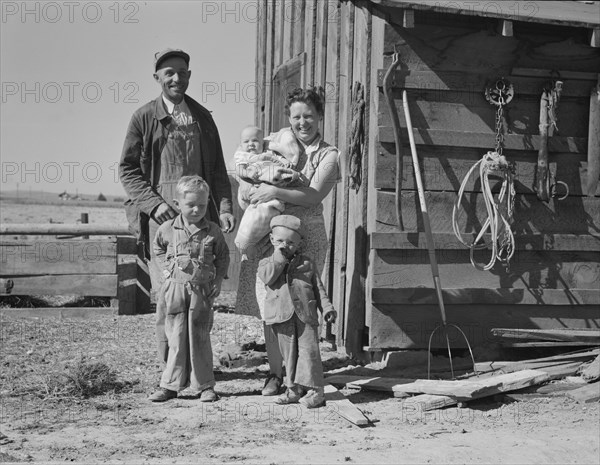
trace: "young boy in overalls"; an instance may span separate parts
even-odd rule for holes
[[[271,230],[270,239],[274,250],[259,262],[258,275],[266,287],[267,292],[264,308],[264,320],[267,325],[271,325],[277,337],[286,369],[286,392],[275,399],[278,404],[300,403],[309,408],[321,407],[325,402],[323,369],[319,351],[318,334],[319,319],[317,308],[321,310],[325,321],[334,323],[337,315],[326,293],[316,267],[312,260],[301,252],[303,233],[301,221],[297,217],[289,215],[280,215],[273,218],[270,223]]]
[[[157,311],[162,310],[166,314],[165,329],[169,347],[166,365],[160,381],[160,389],[149,397],[152,402],[161,402],[177,397],[177,393],[189,387],[196,392],[200,392],[200,402],[212,402],[218,398],[214,391],[213,358],[210,335],[213,323],[212,302],[220,294],[221,284],[229,265],[229,250],[219,226],[205,218],[209,200],[209,186],[199,175],[181,177],[177,185],[175,204],[181,212],[177,217],[164,223],[159,227],[154,240],[154,250],[165,278],[157,299]]]

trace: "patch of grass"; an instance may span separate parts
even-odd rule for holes
[[[85,399],[94,396],[105,394],[109,392],[119,393],[128,387],[133,386],[137,382],[126,382],[118,381],[116,372],[103,362],[89,362],[82,356],[78,362],[73,366],[69,367],[66,372],[53,372],[45,374],[42,378],[42,386],[45,392],[45,398],[62,398],[69,397],[81,398]]]

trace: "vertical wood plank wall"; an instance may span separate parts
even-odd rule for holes
[[[448,321],[456,323],[466,332],[471,344],[491,344],[491,327],[524,328],[597,328],[600,324],[598,309],[600,280],[600,197],[586,197],[583,190],[587,169],[587,138],[590,89],[596,85],[600,63],[600,49],[590,47],[586,36],[579,29],[515,21],[513,37],[504,37],[494,29],[496,22],[487,18],[414,12],[414,28],[404,28],[402,8],[378,8],[373,12],[386,20],[384,51],[398,50],[401,58],[400,71],[396,73],[393,93],[402,128],[403,166],[401,201],[405,233],[399,233],[395,210],[396,153],[390,115],[382,90],[382,77],[392,60],[387,54],[378,74],[379,97],[379,139],[372,155],[374,186],[371,211],[376,216],[369,233],[373,242],[369,264],[369,285],[366,311],[370,350],[427,347],[429,335],[440,321],[425,241],[402,104],[402,90],[407,90],[429,213],[435,240]],[[516,167],[516,199],[512,229],[517,236],[517,249],[508,269],[498,263],[491,271],[479,271],[470,264],[469,251],[458,242],[452,231],[452,208],[460,185],[468,170],[488,151],[495,148],[495,108],[485,100],[484,88],[504,76],[514,84],[515,96],[506,107],[502,126],[505,137],[505,155]],[[559,74],[564,82],[558,109],[558,133],[548,139],[550,170],[569,185],[570,195],[564,200],[539,201],[533,189],[539,143],[540,96],[551,77]],[[479,183],[471,179],[466,188],[459,227],[466,238],[479,231],[486,216]],[[490,250],[476,252],[475,259],[484,264],[490,257]],[[464,341],[456,334],[451,334],[453,345],[464,346]],[[442,347],[445,342],[439,331],[432,345]]]
[[[364,290],[367,267],[367,206],[368,174],[367,159],[363,161],[363,184],[357,192],[348,190],[348,140],[352,121],[351,106],[351,92],[353,81],[359,81],[364,86],[367,99],[372,99],[370,90],[372,75],[369,65],[371,58],[371,16],[367,3],[333,0],[262,0],[261,6],[268,14],[259,16],[257,48],[258,66],[265,68],[256,72],[257,80],[264,82],[264,95],[257,101],[256,122],[264,127],[266,132],[280,129],[273,126],[273,102],[279,98],[272,93],[272,79],[278,67],[304,53],[303,85],[322,85],[326,92],[325,112],[322,130],[325,141],[337,146],[341,152],[342,180],[333,190],[324,202],[326,228],[332,241],[324,278],[339,315],[337,326],[334,330],[339,345],[345,347],[349,353],[356,354],[361,350],[364,336],[365,294]],[[377,50],[377,60],[381,60],[381,50]],[[367,119],[367,134],[371,122]]]

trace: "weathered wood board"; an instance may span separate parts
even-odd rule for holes
[[[453,191],[458,192],[466,176],[473,166],[491,149],[478,149],[459,147],[445,147],[423,146],[418,149],[419,160],[424,188],[428,191]],[[585,154],[551,153],[549,157],[549,168],[556,178],[569,186],[569,195],[578,197],[587,193],[587,160]],[[535,194],[533,189],[537,157],[537,153],[533,151],[520,152],[507,150],[503,153],[515,169],[514,186],[517,193]],[[394,144],[380,143],[377,150],[376,185],[378,189],[395,189],[396,171],[396,158]],[[416,190],[414,171],[410,154],[405,151],[402,164],[402,190]],[[467,179],[465,192],[481,192],[481,180],[478,167]],[[499,192],[503,179],[493,175],[489,179],[492,192]],[[561,196],[565,192],[561,186],[557,186],[557,195]]]
[[[58,240],[51,237],[28,241],[0,241],[0,276],[15,276],[38,275],[47,274],[51,275],[70,274],[116,274],[117,262],[117,254],[116,239],[96,240]]]
[[[491,329],[501,323],[504,327],[543,328],[571,327],[575,328],[600,327],[600,318],[596,305],[527,305],[499,304],[495,305],[485,304],[445,304],[448,322],[456,324],[466,335],[472,346],[493,344],[499,342],[491,335]],[[430,335],[441,322],[438,304],[414,304],[408,305],[371,303],[370,308],[371,314],[371,323],[369,334],[369,350],[390,349],[427,349]],[[448,331],[452,348],[466,348],[464,338],[453,328],[449,326]],[[432,340],[432,347],[437,348],[446,348],[446,342],[442,331],[437,331]]]
[[[5,284],[6,278],[0,278],[0,295],[14,295],[18,296],[41,295],[71,295],[117,297],[118,283],[118,278],[116,274],[109,275],[83,274],[64,274],[59,275],[31,276],[17,276],[10,278],[13,283],[13,287],[8,292]]]
[[[600,201],[594,197],[569,197],[562,201],[554,200],[548,203],[540,202],[535,195],[517,194],[515,200],[512,229],[515,234],[597,234],[600,229]],[[452,232],[452,210],[457,197],[455,192],[426,192],[425,196],[433,232]],[[482,195],[477,192],[463,197],[458,217],[459,231],[466,233],[474,231],[478,233],[487,217],[487,213]],[[395,207],[396,193],[377,191],[377,231],[398,231]],[[402,215],[406,231],[424,231],[417,192],[403,191],[401,195]]]

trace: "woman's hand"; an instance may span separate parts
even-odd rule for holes
[[[276,195],[276,187],[263,183],[256,188],[257,189],[252,189],[249,195],[250,200],[252,204],[264,203],[277,198]]]

